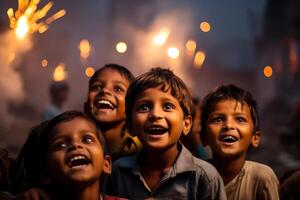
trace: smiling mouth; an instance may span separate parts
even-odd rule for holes
[[[161,135],[167,132],[168,130],[167,128],[160,126],[151,126],[147,128],[146,127],[146,132],[151,135]]]
[[[238,139],[238,138],[235,137],[230,135],[224,135],[226,136],[222,136],[220,140],[223,142],[229,143],[233,143],[239,140]]]
[[[107,100],[101,99],[96,102],[96,107],[99,109],[109,109],[113,110],[116,106],[111,102]]]
[[[90,164],[91,162],[86,156],[82,155],[75,155],[73,156],[69,159],[69,160],[68,164],[70,168],[81,168],[86,166]]]

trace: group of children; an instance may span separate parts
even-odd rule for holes
[[[279,199],[279,184],[276,176],[269,166],[246,160],[247,149],[258,147],[260,138],[259,120],[256,102],[250,93],[233,85],[221,86],[212,91],[203,99],[201,118],[201,139],[203,143],[209,145],[212,150],[212,157],[208,162],[193,156],[182,143],[180,139],[190,133],[195,115],[195,109],[192,97],[184,82],[169,69],[161,68],[154,68],[136,78],[124,67],[114,64],[108,64],[98,70],[89,81],[89,88],[87,100],[84,106],[85,114],[78,111],[67,111],[40,125],[34,132],[32,139],[28,138],[27,143],[32,145],[24,149],[18,159],[18,173],[27,175],[19,178],[17,182],[22,182],[25,178],[29,184],[17,191],[18,195],[0,194],[0,198],[13,199],[41,199],[45,198],[56,199],[159,199]],[[34,183],[27,179],[32,179],[35,173],[39,174]],[[30,172],[32,163],[36,163],[35,170]]]

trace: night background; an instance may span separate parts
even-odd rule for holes
[[[257,100],[261,119],[262,139],[260,147],[250,152],[248,158],[270,165],[279,177],[286,171],[300,166],[299,150],[300,84],[299,62],[300,48],[300,0],[229,0],[225,1],[209,0],[87,0],[65,0],[53,1],[53,5],[44,18],[39,19],[40,23],[62,9],[66,11],[65,15],[49,24],[48,30],[42,33],[36,32],[19,39],[11,28],[7,10],[12,7],[15,12],[18,7],[18,0],[0,0],[0,147],[8,149],[10,156],[15,157],[26,138],[31,127],[39,123],[43,109],[49,102],[48,88],[51,81],[64,79],[70,86],[70,95],[63,110],[73,109],[82,110],[87,94],[89,75],[106,63],[117,63],[125,66],[137,76],[155,66],[168,67],[184,80],[195,96],[201,99],[211,90],[221,84],[233,83],[251,92]],[[38,5],[37,10],[42,8],[50,1],[42,0]],[[115,49],[120,42],[127,44],[127,49]],[[54,77],[54,71],[61,74]],[[162,38],[156,38],[160,33]]]

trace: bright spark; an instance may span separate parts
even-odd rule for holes
[[[16,33],[18,39],[23,40],[28,33],[33,33],[37,31],[41,33],[45,32],[48,28],[48,25],[54,21],[60,18],[66,14],[66,11],[63,9],[59,11],[44,21],[38,22],[40,20],[45,17],[48,11],[52,8],[53,4],[53,2],[49,2],[41,9],[37,10],[37,7],[40,1],[41,0],[18,0],[18,9],[14,12],[13,8],[8,8],[7,13],[10,23],[10,28],[14,29]]]
[[[169,57],[175,59],[179,56],[179,52],[178,48],[174,47],[170,47],[167,52]]]
[[[169,34],[170,34],[170,30],[167,28],[162,28],[159,33],[155,36],[153,40],[154,44],[160,46],[164,44],[168,38]]]

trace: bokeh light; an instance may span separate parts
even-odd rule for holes
[[[166,41],[169,35],[170,31],[168,28],[162,28],[159,33],[155,36],[153,40],[154,44],[159,46],[163,45]]]
[[[56,81],[61,81],[66,80],[68,75],[67,76],[67,72],[66,70],[65,65],[64,63],[60,63],[55,69],[53,75],[53,80]]]
[[[94,68],[90,66],[91,67],[87,67],[85,70],[85,75],[88,77],[92,77],[94,75],[95,71],[95,69]]]
[[[198,51],[195,56],[194,59],[194,65],[196,68],[200,68],[202,67],[206,57],[205,52],[201,51]]]
[[[41,62],[41,66],[43,67],[47,67],[48,65],[48,60],[47,59],[43,59]]]
[[[263,71],[263,72],[266,78],[267,77],[268,78],[272,76],[273,72],[273,70],[271,66],[266,66]]]
[[[200,25],[200,30],[204,32],[209,32],[211,29],[211,25],[207,22],[201,22]]]
[[[121,53],[125,53],[127,50],[127,44],[124,42],[118,42],[116,46],[116,48],[117,52]]]
[[[178,58],[179,54],[179,49],[175,47],[170,47],[167,52],[169,57],[174,59]]]
[[[81,40],[78,47],[80,51],[80,54],[83,59],[87,59],[89,57],[91,48],[90,46],[91,46],[88,40],[84,39],[82,40]]]
[[[196,48],[197,44],[196,46],[196,41],[192,40],[188,40],[186,44],[186,49],[188,54],[193,54],[195,52]]]

